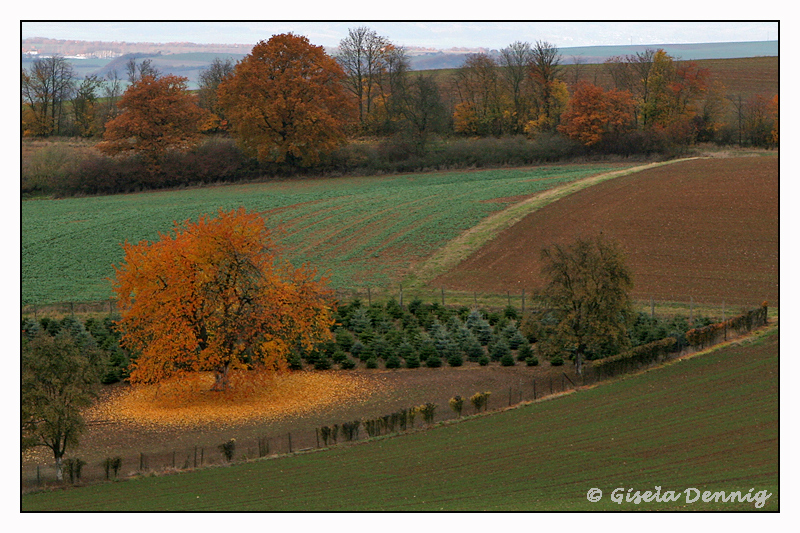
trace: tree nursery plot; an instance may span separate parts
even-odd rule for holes
[[[123,258],[122,242],[156,241],[159,233],[169,233],[174,223],[240,207],[265,214],[268,225],[280,232],[277,243],[285,248],[285,256],[295,264],[308,262],[322,273],[329,273],[333,287],[386,286],[401,279],[408,267],[491,214],[504,208],[515,200],[567,182],[626,166],[600,164],[592,165],[548,166],[523,169],[398,175],[382,177],[302,180],[99,197],[22,201],[22,305],[105,300],[111,297],[112,266]]]
[[[536,402],[489,416],[478,416],[393,438],[378,438],[361,444],[336,446],[328,450],[178,474],[23,495],[22,511],[463,511],[688,510],[779,511],[779,433],[778,386],[779,332],[775,326],[746,339],[643,373],[543,402]],[[739,493],[734,501],[702,498],[703,492]],[[603,498],[594,503],[588,499],[590,489],[601,489]],[[635,492],[651,491],[651,499],[635,500]],[[667,494],[677,498],[666,502]]]

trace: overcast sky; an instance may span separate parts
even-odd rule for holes
[[[778,39],[778,22],[772,22],[537,22],[366,22],[196,22],[22,22],[21,26],[21,36],[61,39],[139,42],[184,42],[252,45],[277,33],[292,32],[306,36],[313,44],[334,47],[347,35],[348,28],[367,26],[399,45],[429,47],[443,49],[455,47],[479,47],[500,49],[515,41],[546,41],[559,47],[610,45],[761,41]]]

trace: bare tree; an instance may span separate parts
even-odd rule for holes
[[[222,120],[224,120],[224,112],[218,103],[217,89],[222,81],[234,73],[235,67],[234,61],[230,58],[223,59],[216,57],[208,67],[202,70],[199,75],[199,89],[198,94],[200,107],[214,114]]]
[[[126,66],[126,70],[129,84],[132,85],[139,81],[146,76],[151,76],[154,78],[158,78],[161,74],[159,70],[153,65],[151,59],[144,59],[138,64],[136,58],[130,58]]]
[[[418,154],[424,153],[430,134],[440,132],[445,122],[445,111],[442,103],[438,86],[431,75],[419,75],[407,80],[403,86],[398,88],[395,98],[399,101],[399,114],[403,118],[404,128],[411,136]]]
[[[479,54],[470,54],[460,68],[455,71],[452,80],[455,94],[462,109],[469,109],[470,120],[474,120],[476,130],[467,133],[488,134],[502,134],[502,118],[500,98],[500,80],[496,63],[493,58],[484,53]]]
[[[387,38],[380,36],[373,30],[363,26],[361,27],[348,29],[348,36],[339,42],[339,54],[335,57],[347,75],[346,85],[356,98],[359,117],[359,122],[363,128],[371,112],[377,83],[386,66],[386,53],[391,44]]]
[[[546,117],[548,123],[556,124],[553,118],[556,107],[553,101],[555,84],[562,72],[561,56],[557,48],[552,44],[542,41],[537,41],[532,48],[531,76],[536,87],[538,95],[537,102],[541,115]]]
[[[46,58],[36,59],[28,71],[22,68],[21,93],[23,106],[27,106],[31,117],[26,126],[29,134],[40,136],[57,135],[61,133],[64,115],[64,108],[63,103],[71,98],[74,87],[75,74],[71,65],[62,57],[56,55]]]
[[[103,83],[102,79],[94,75],[88,75],[80,84],[75,91],[75,95],[72,101],[72,106],[77,133],[81,136],[88,137],[97,133],[98,105],[98,92]]]
[[[500,71],[507,90],[511,95],[513,103],[515,116],[515,122],[513,126],[514,133],[521,133],[527,120],[530,96],[528,87],[529,73],[533,60],[533,52],[530,43],[517,41],[501,50]]]

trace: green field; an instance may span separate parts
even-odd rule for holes
[[[567,396],[398,437],[385,438],[303,454],[224,467],[22,496],[22,511],[454,511],[487,510],[491,511],[706,510],[738,511],[779,510],[779,382],[779,335],[777,327],[750,340]],[[753,502],[685,502],[687,489],[757,494],[763,490],[772,495],[759,510]],[[654,491],[656,486],[681,496],[677,502],[614,503],[610,498],[613,490]],[[588,502],[586,493],[594,487],[604,491],[599,503]]]
[[[334,287],[344,288],[386,286],[399,281],[411,266],[487,217],[524,197],[587,176],[625,167],[610,165],[571,165],[519,169],[413,174],[378,177],[299,180],[98,197],[22,201],[22,305],[105,300],[111,296],[112,264],[118,264],[123,258],[121,243],[155,239],[172,229],[174,221],[195,220],[202,214],[241,207],[265,213],[270,227],[281,227],[280,243],[286,248],[286,256],[294,263],[308,262],[324,273],[329,272]]]

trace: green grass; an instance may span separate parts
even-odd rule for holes
[[[174,221],[195,220],[202,214],[243,207],[267,213],[269,226],[282,226],[284,233],[280,240],[293,263],[308,262],[323,272],[330,272],[332,284],[337,287],[388,286],[400,279],[414,261],[421,260],[486,217],[509,206],[509,202],[486,202],[494,199],[533,194],[571,181],[618,168],[608,165],[550,166],[526,169],[414,174],[380,177],[304,180],[98,197],[23,201],[22,206],[22,305],[77,301],[99,301],[111,297],[112,264],[118,264],[123,258],[121,243],[157,240],[159,232],[170,232]]]
[[[762,510],[779,511],[778,460],[779,417],[778,398],[779,333],[776,328],[752,341],[719,349],[658,369],[562,397],[395,438],[385,438],[319,452],[160,477],[148,477],[69,490],[22,495],[22,511],[335,511],[404,511],[532,510],[546,511],[647,510],[695,510],[756,511],[754,503],[686,502],[685,490],[760,492],[772,493]],[[667,503],[615,503],[609,498],[614,489],[655,490],[680,492],[680,501]],[[604,491],[600,503],[590,503],[585,496],[591,487]]]

